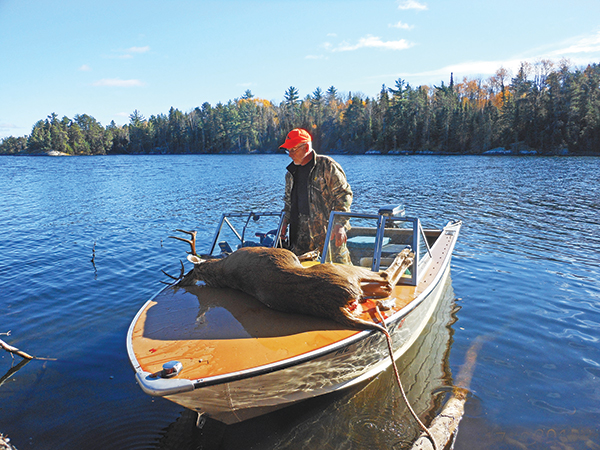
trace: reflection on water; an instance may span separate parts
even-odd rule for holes
[[[0,157],[0,332],[13,331],[6,341],[28,353],[57,359],[53,361],[32,361],[9,375],[0,386],[0,428],[19,449],[165,448],[174,428],[185,422],[181,408],[165,400],[149,398],[137,386],[125,352],[125,336],[130,322],[143,303],[160,289],[161,269],[172,272],[187,249],[185,245],[166,238],[177,228],[198,230],[198,248],[208,248],[221,213],[226,210],[268,210],[282,207],[283,174],[289,159],[286,155],[183,155],[50,158]],[[479,336],[494,336],[481,350],[455,449],[569,448],[582,449],[600,445],[600,286],[600,232],[599,158],[398,157],[337,155],[355,192],[354,209],[374,213],[381,204],[404,203],[409,216],[419,216],[426,227],[439,227],[452,218],[464,220],[452,263],[453,286],[460,308],[453,332],[444,381],[430,388],[434,393],[421,411],[429,419],[447,392],[435,390],[449,383],[450,367],[455,374],[472,342]],[[361,390],[320,400],[285,414],[276,414],[248,431],[228,428],[223,439],[231,448],[242,448],[245,439],[263,449],[293,442],[343,443],[353,448],[373,448],[366,437],[389,449],[403,444],[415,430],[411,419],[399,420],[405,411],[388,374]],[[0,377],[20,363],[4,351],[0,355]],[[218,435],[201,430],[178,435],[194,443],[201,432],[211,439]],[[417,382],[404,379],[408,391]]]

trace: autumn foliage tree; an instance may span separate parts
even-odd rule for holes
[[[212,106],[208,101],[186,113],[173,107],[165,114],[152,115],[147,120],[137,109],[131,114],[129,123],[119,126],[112,122],[105,128],[94,118],[86,114],[60,118],[54,113],[34,124],[30,135],[21,138],[9,137],[0,141],[0,154],[34,154],[54,150],[73,155],[179,153],[232,153],[275,152],[289,130],[295,127],[303,127],[313,135],[315,147],[320,153],[414,153],[479,154],[498,147],[526,153],[600,155],[600,64],[591,64],[584,68],[572,68],[566,59],[556,63],[549,60],[541,60],[534,63],[523,62],[514,74],[502,67],[486,80],[464,78],[457,83],[451,74],[449,81],[432,86],[412,86],[403,79],[394,80],[392,87],[383,86],[376,97],[370,98],[359,92],[340,93],[333,85],[324,91],[319,87],[303,98],[297,87],[289,86],[279,104],[255,97],[249,89],[239,98]]]

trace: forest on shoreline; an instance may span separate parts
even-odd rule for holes
[[[162,154],[275,153],[289,131],[297,126],[307,129],[313,137],[314,146],[318,153],[443,154],[470,154],[499,153],[553,155],[600,155],[600,64],[591,64],[584,68],[572,68],[566,59],[557,63],[543,59],[533,64],[524,61],[514,77],[502,67],[487,80],[466,78],[456,83],[451,74],[449,84],[413,87],[399,78],[391,88],[384,86],[374,99],[359,93],[340,94],[334,86],[324,91],[319,88],[302,99],[296,87],[288,88],[280,105],[257,97],[248,90],[239,98],[213,106],[206,102],[186,113],[172,107],[168,113],[144,117],[137,109],[130,115],[128,124],[120,126],[113,121],[106,127],[87,114],[78,114],[72,119],[53,114],[35,123],[29,136],[3,138],[0,142],[0,155],[32,155],[54,152],[71,155]]]

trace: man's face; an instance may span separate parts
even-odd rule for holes
[[[291,149],[287,151],[290,157],[296,165],[301,165],[304,160],[310,151],[309,147],[307,143],[301,143]]]

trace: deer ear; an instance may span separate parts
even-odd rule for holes
[[[193,255],[189,254],[187,257],[188,261],[189,261],[196,265],[196,264],[200,264],[204,262],[206,260],[201,259],[195,255]]]

